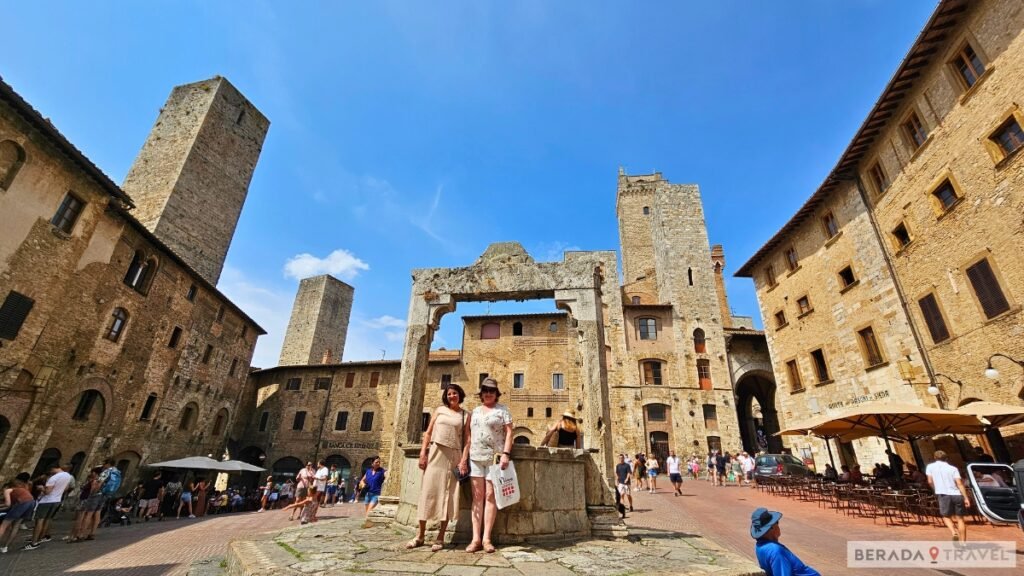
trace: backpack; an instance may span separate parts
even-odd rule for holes
[[[122,475],[120,470],[115,467],[108,469],[108,476],[101,488],[101,493],[105,496],[113,496],[118,490],[122,481]]]

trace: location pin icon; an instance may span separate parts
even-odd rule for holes
[[[932,558],[932,563],[936,563],[937,557],[939,553],[939,548],[934,546],[929,549],[929,553]]]

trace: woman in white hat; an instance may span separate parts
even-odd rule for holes
[[[572,410],[566,410],[562,415],[561,419],[550,427],[547,432],[541,443],[542,446],[549,446],[553,438],[557,438],[553,446],[559,447],[576,448],[581,448],[581,443],[580,432],[575,414]]]
[[[509,409],[497,401],[501,394],[496,380],[486,377],[480,384],[479,396],[482,403],[472,411],[469,420],[471,434],[469,455],[471,484],[473,497],[472,510],[473,539],[465,551],[473,553],[482,550],[490,554],[496,551],[491,540],[491,534],[497,511],[493,484],[488,478],[491,466],[498,466],[503,470],[509,466],[512,444],[512,418]]]

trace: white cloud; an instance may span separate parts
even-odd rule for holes
[[[406,321],[394,317],[389,315],[383,315],[383,316],[361,321],[370,328],[399,328],[404,329],[406,326]]]
[[[368,270],[370,266],[345,249],[336,249],[323,259],[307,253],[302,253],[291,258],[285,263],[284,270],[285,276],[300,279],[327,273],[345,280],[350,280],[363,270]]]

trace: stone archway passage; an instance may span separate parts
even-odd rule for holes
[[[752,454],[762,451],[770,453],[780,453],[782,449],[781,439],[776,434],[780,429],[775,404],[776,385],[770,374],[754,371],[743,375],[736,385],[737,402],[736,406],[742,441],[744,450]],[[754,412],[755,402],[760,408],[760,415]]]
[[[568,252],[562,262],[536,263],[517,242],[491,244],[474,264],[468,267],[423,269],[414,270],[404,350],[395,406],[395,436],[388,458],[389,478],[383,495],[391,502],[397,501],[401,491],[406,449],[418,443],[422,434],[421,417],[428,357],[431,341],[443,315],[454,310],[458,302],[541,299],[554,298],[557,307],[570,313],[570,325],[578,340],[584,440],[593,468],[586,478],[586,501],[588,505],[608,505],[612,503],[610,478],[613,465],[610,430],[610,416],[602,314],[602,294],[619,291],[615,252]]]

